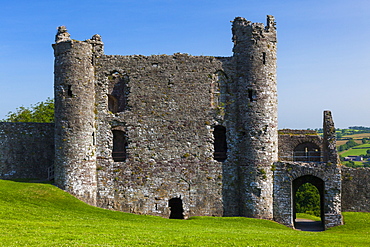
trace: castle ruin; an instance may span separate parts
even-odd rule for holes
[[[235,18],[232,25],[233,57],[194,56],[178,53],[171,55],[131,56],[105,55],[101,37],[96,35],[85,41],[72,40],[65,27],[59,27],[53,47],[55,58],[55,120],[55,124],[15,123],[0,123],[0,178],[6,179],[21,178],[54,178],[56,185],[86,203],[103,208],[139,214],[147,214],[173,218],[187,218],[191,216],[242,216],[273,220],[294,228],[295,212],[294,195],[300,185],[309,182],[318,188],[321,200],[321,219],[326,228],[342,224],[341,211],[370,211],[368,186],[363,174],[369,174],[369,170],[360,171],[340,166],[335,145],[335,129],[330,111],[325,111],[323,123],[324,137],[313,131],[297,130],[278,130],[277,113],[276,55],[277,43],[275,22],[273,16],[267,16],[267,24],[253,23],[241,17]],[[356,200],[352,200],[354,191],[360,194]],[[50,173],[54,166],[54,175]]]

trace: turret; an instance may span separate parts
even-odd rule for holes
[[[96,173],[95,136],[95,95],[93,58],[95,49],[102,53],[102,44],[100,40],[100,36],[88,41],[79,41],[71,40],[69,34],[64,26],[60,26],[56,38],[56,43],[53,45],[55,58],[54,77],[55,115],[55,182],[57,186],[70,193],[80,199],[92,205],[96,205],[96,194],[97,184]]]
[[[236,73],[234,80],[237,84],[235,92],[237,92],[236,99],[238,107],[238,136],[240,136],[239,145],[238,173],[239,179],[240,215],[251,217],[269,219],[273,219],[273,182],[272,171],[273,163],[278,160],[277,103],[276,64],[276,30],[273,16],[267,16],[267,25],[265,26],[261,23],[252,23],[243,18],[238,17],[234,20],[232,29],[234,46],[233,51],[233,61]]]

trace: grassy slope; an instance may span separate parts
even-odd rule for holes
[[[271,221],[243,218],[194,217],[188,220],[172,220],[149,216],[142,216],[105,210],[89,206],[51,185],[24,183],[0,180],[0,246],[7,246],[144,246],[261,246],[367,246],[370,241],[369,235],[370,229],[370,213],[344,213],[346,225],[337,227],[318,233],[296,231]]]
[[[312,215],[304,213],[297,213],[296,216],[296,218],[300,218],[312,220],[317,221],[321,221],[320,217],[319,217]]]

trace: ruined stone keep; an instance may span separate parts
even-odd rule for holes
[[[139,214],[147,214],[180,219],[192,216],[243,216],[274,220],[294,228],[295,210],[294,195],[300,185],[309,182],[319,189],[321,200],[321,218],[326,228],[342,224],[342,204],[349,211],[369,211],[367,191],[359,202],[347,201],[343,192],[353,193],[360,188],[363,178],[359,178],[357,170],[340,167],[335,146],[335,130],[330,110],[324,112],[324,137],[319,136],[315,131],[293,130],[278,130],[277,113],[276,55],[277,43],[275,22],[273,16],[267,16],[267,24],[253,23],[241,17],[235,18],[232,25],[233,57],[194,56],[183,54],[143,56],[139,55],[121,56],[104,54],[103,43],[99,34],[85,41],[72,40],[65,27],[59,27],[53,47],[55,58],[55,124],[15,123],[0,123],[0,178],[54,178],[57,186],[89,204],[104,208]]]

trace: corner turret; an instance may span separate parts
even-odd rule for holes
[[[66,28],[62,26],[57,29],[56,42],[53,46],[55,59],[54,70],[55,123],[55,182],[57,186],[70,193],[83,201],[92,205],[96,205],[96,192],[97,188],[96,169],[95,134],[95,83],[93,61],[93,45],[88,42],[71,40]]]
[[[234,46],[233,50],[234,54],[232,58],[236,72],[236,78],[233,78],[237,85],[235,90],[237,94],[235,98],[238,108],[238,114],[237,121],[239,126],[236,135],[240,137],[239,144],[239,157],[237,167],[238,174],[234,174],[239,177],[239,189],[240,207],[239,215],[250,217],[269,219],[273,218],[273,173],[271,169],[278,158],[277,105],[276,60],[276,30],[274,18],[271,16],[267,16],[267,25],[260,23],[253,23],[243,18],[239,17],[235,18],[232,29]]]

